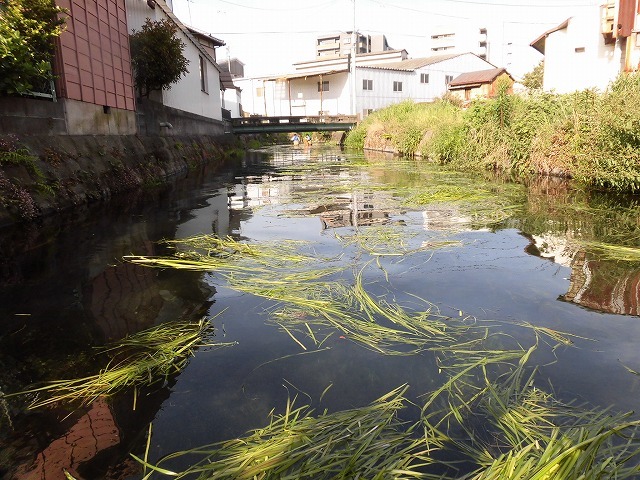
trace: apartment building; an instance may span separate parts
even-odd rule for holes
[[[434,29],[431,34],[429,40],[429,48],[433,55],[444,54],[455,54],[467,52],[473,53],[479,57],[490,62],[490,45],[488,31],[487,27],[468,24],[460,24],[453,26],[441,26]]]
[[[353,31],[347,31],[319,36],[316,41],[316,57],[335,56],[345,56],[352,53],[354,37]],[[356,54],[360,54],[384,51],[391,49],[384,35],[366,35],[359,32],[355,32],[356,50]]]

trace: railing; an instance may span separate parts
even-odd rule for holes
[[[341,123],[348,124],[352,124],[356,123],[356,116],[344,115],[336,115],[332,116],[326,115],[321,116],[253,116],[238,118],[234,118],[231,123],[235,126],[279,125],[295,124],[297,126],[304,126],[304,124],[337,124]]]

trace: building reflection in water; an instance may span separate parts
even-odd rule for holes
[[[589,258],[589,253],[576,242],[571,234],[559,235],[549,232],[542,235],[534,235],[528,236],[531,242],[525,250],[531,254],[542,257],[569,268],[571,272],[567,292],[559,297],[563,301],[571,302],[590,309],[607,313],[640,316],[640,271],[636,265],[619,262]]]

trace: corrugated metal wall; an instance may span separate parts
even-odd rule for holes
[[[124,0],[57,0],[56,4],[68,10],[67,27],[58,40],[58,53],[56,57],[56,72],[59,76],[57,84],[58,93],[61,97],[99,105],[135,111],[134,94],[130,60],[128,33]]]

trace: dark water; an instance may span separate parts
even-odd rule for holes
[[[95,348],[164,321],[213,317],[217,340],[239,344],[219,350],[200,349],[180,374],[142,393],[133,412],[133,391],[78,409],[60,406],[27,411],[19,396],[0,405],[0,474],[5,478],[62,478],[65,467],[83,478],[139,478],[141,469],[128,453],[143,455],[149,422],[154,422],[149,458],[153,461],[168,453],[236,437],[266,424],[270,410],[281,411],[289,397],[332,411],[365,405],[395,387],[408,382],[413,400],[434,388],[438,370],[430,355],[388,357],[332,335],[323,350],[304,353],[289,336],[268,322],[270,301],[226,288],[223,282],[202,273],[147,269],[121,261],[128,254],[155,255],[167,252],[158,240],[213,233],[258,243],[280,239],[305,240],[319,257],[341,256],[360,270],[370,258],[356,247],[346,247],[337,238],[380,226],[399,227],[413,247],[444,240],[458,242],[449,248],[431,249],[401,259],[383,257],[381,268],[366,268],[366,289],[402,303],[414,301],[416,296],[436,304],[444,315],[468,315],[495,322],[525,347],[535,341],[529,330],[508,325],[521,321],[577,335],[574,347],[540,348],[534,358],[542,380],[562,401],[576,399],[625,411],[639,408],[639,379],[623,367],[640,370],[640,264],[605,260],[590,253],[577,239],[595,240],[638,247],[640,226],[638,198],[584,192],[558,180],[540,180],[505,190],[518,208],[494,222],[474,223],[454,205],[432,204],[417,208],[398,200],[399,192],[411,188],[429,191],[448,175],[376,155],[362,157],[319,146],[310,151],[282,147],[251,153],[224,172],[195,171],[167,191],[135,193],[106,207],[93,206],[39,226],[22,227],[0,232],[0,386],[3,393],[17,392],[39,382],[95,374]],[[475,180],[453,174],[457,182],[472,185]]]

